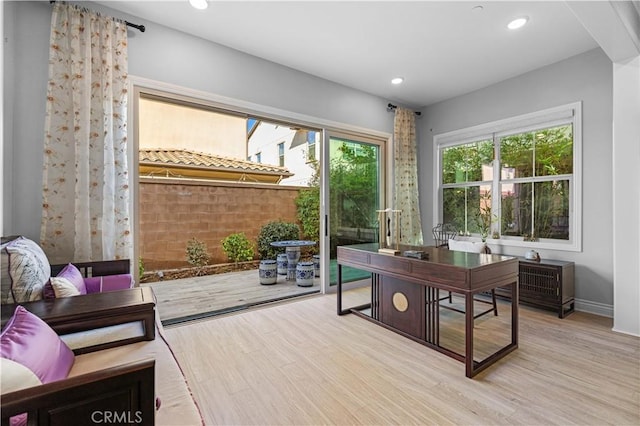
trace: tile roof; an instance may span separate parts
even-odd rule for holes
[[[230,158],[186,150],[180,149],[139,149],[139,162],[149,164],[181,166],[187,166],[220,170],[228,170],[261,173],[277,174],[289,176],[293,174],[285,167],[277,166]]]

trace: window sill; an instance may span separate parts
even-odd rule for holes
[[[581,247],[579,247],[577,243],[570,241],[564,241],[564,242],[548,240],[528,241],[524,241],[523,239],[516,237],[502,237],[498,239],[487,238],[486,242],[494,252],[500,252],[500,247],[514,247],[530,249],[553,250],[563,251],[582,252]]]

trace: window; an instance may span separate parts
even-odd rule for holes
[[[279,166],[284,167],[285,163],[285,155],[284,142],[280,142],[282,143],[278,143],[278,150]]]
[[[490,209],[490,198],[493,167],[494,148],[491,139],[445,148],[442,153],[443,165],[442,179],[443,183],[443,222],[452,224],[455,228],[464,233],[482,233],[480,227],[479,208],[482,198],[484,207]]]
[[[309,131],[307,134],[307,146],[308,150],[307,157],[307,161],[312,161],[316,159],[316,151],[315,153],[316,145],[316,132],[314,131]]]
[[[580,103],[565,106],[433,137],[439,163],[437,168],[438,198],[436,203],[439,207],[435,214],[436,222],[450,223],[462,233],[483,238],[491,237],[500,238],[503,245],[564,249],[579,251],[581,246],[580,176],[581,126]]]
[[[573,168],[573,135],[571,124],[536,131],[520,133],[500,138],[501,190],[501,234],[544,239],[545,238],[564,240],[569,240],[569,201]]]
[[[257,163],[261,163],[262,162],[261,159],[261,152],[259,152],[255,154],[256,161]]]

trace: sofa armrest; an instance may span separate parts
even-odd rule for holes
[[[45,425],[54,424],[92,424],[105,422],[107,415],[111,419],[118,418],[117,423],[132,423],[144,425],[153,425],[155,413],[155,378],[154,374],[155,360],[147,359],[85,374],[78,376],[9,393],[2,395],[1,409],[2,415],[2,425],[8,425],[10,417],[27,412],[29,424]]]
[[[132,289],[64,298],[34,301],[21,304],[27,310],[44,320],[58,335],[63,335],[138,321],[142,321],[144,329],[144,335],[95,347],[75,352],[82,353],[132,343],[139,341],[155,339],[155,300],[152,289],[148,287],[138,287]],[[2,327],[8,322],[14,312],[16,305],[4,305],[0,313]]]
[[[126,259],[120,260],[97,261],[93,262],[72,262],[80,271],[85,278],[90,277],[124,274],[130,274],[130,260]],[[55,265],[51,265],[51,276],[56,276],[67,264],[57,264]]]

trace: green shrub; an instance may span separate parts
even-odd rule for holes
[[[319,161],[312,162],[313,173],[308,183],[308,187],[300,190],[295,200],[297,211],[297,218],[301,225],[304,238],[310,240],[318,242],[320,238],[320,176]],[[308,251],[311,253],[318,253],[320,248],[316,245],[309,248]]]
[[[297,217],[301,224],[304,237],[310,240],[319,241],[320,225],[320,213],[319,192],[319,188],[311,187],[300,190],[299,194],[295,200],[297,208]]]
[[[271,242],[289,240],[296,240],[300,238],[300,229],[298,224],[279,221],[273,221],[263,226],[260,231],[257,238],[258,247],[258,251],[261,259],[276,259],[278,253],[284,253],[285,249],[283,248],[277,248],[270,245]]]
[[[202,267],[208,264],[210,257],[205,243],[198,240],[195,237],[190,239],[187,243],[186,253],[187,261],[190,264],[197,267]]]
[[[244,233],[234,233],[222,240],[222,247],[229,260],[235,263],[252,260],[254,256],[254,248],[253,246]]]
[[[138,261],[139,277],[142,277],[144,273],[145,272],[144,265],[142,257],[139,257]]]

